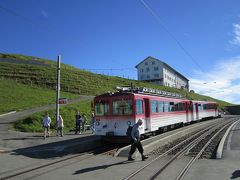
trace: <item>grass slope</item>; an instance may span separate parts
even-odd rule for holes
[[[0,80],[0,114],[2,114],[11,111],[16,111],[30,108],[48,104],[54,104],[56,101],[56,92],[52,90],[47,89],[38,87],[33,87],[19,83],[14,82],[16,81],[11,80],[7,80],[1,79],[3,80]],[[74,99],[78,97],[78,95],[73,94],[65,92],[63,92],[62,94],[61,92],[61,97],[66,97],[70,99]]]

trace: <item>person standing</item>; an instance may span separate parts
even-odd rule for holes
[[[78,111],[75,117],[76,126],[75,133],[76,134],[80,133],[80,126],[81,116],[79,111]]]
[[[50,135],[50,127],[51,119],[48,114],[48,112],[45,117],[43,119],[42,124],[43,122],[44,132],[44,140],[46,137],[48,133],[48,138]]]
[[[91,115],[91,118],[90,127],[92,131],[92,135],[95,131],[95,117],[93,112]]]
[[[84,113],[81,120],[83,121],[81,122],[82,128],[82,132],[84,132],[86,130],[85,125],[86,127],[87,118],[85,114]]]
[[[144,150],[143,149],[140,139],[139,126],[141,126],[143,122],[142,121],[140,118],[137,123],[133,125],[131,133],[131,147],[128,158],[129,161],[133,161],[134,159],[132,157],[133,153],[136,151],[136,147],[137,148],[141,155],[142,159],[142,161],[143,161],[149,157],[144,156],[143,153]]]
[[[57,136],[61,135],[59,136],[63,137],[63,130],[64,124],[63,123],[63,119],[61,115],[59,115],[58,123],[57,132]]]

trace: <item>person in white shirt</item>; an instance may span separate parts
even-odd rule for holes
[[[48,138],[50,135],[50,127],[51,119],[47,113],[46,115],[43,119],[42,124],[43,122],[44,132],[44,140],[46,137],[48,133]]]

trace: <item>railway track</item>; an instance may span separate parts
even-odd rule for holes
[[[212,125],[202,130],[191,136],[171,147],[167,150],[151,160],[151,161],[127,176],[124,180],[134,179],[138,179],[144,175],[146,178],[152,180],[156,179],[160,179],[161,174],[171,165],[180,157],[184,156],[189,155],[191,156],[190,160],[186,163],[184,167],[182,166],[177,170],[174,171],[179,172],[174,179],[179,180],[183,179],[183,178],[194,163],[201,156],[212,141],[231,124],[236,120],[230,120],[232,121],[217,123]],[[159,167],[156,169],[156,165]],[[149,177],[146,177],[147,173]]]
[[[119,148],[124,145],[119,146],[119,144],[107,144],[107,145],[97,148],[94,149],[87,152],[76,154],[78,155],[72,155],[65,158],[61,158],[57,160],[51,160],[50,162],[41,164],[42,165],[36,165],[36,164],[26,167],[22,168],[18,168],[14,170],[4,172],[0,173],[0,180],[13,179],[32,179],[41,175],[45,173],[45,174],[54,170],[62,168],[65,166],[71,165],[75,163],[79,163],[81,161],[92,158],[99,155],[110,155],[112,156],[117,150]]]

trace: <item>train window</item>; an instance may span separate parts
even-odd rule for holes
[[[180,110],[179,106],[180,107],[179,103],[175,103],[177,104],[174,104],[174,111],[180,111]]]
[[[151,111],[152,113],[156,113],[157,111],[157,101],[150,101],[151,105]]]
[[[183,111],[183,103],[178,103],[178,111]]]
[[[203,110],[206,110],[207,108],[206,104],[203,104]]]
[[[95,106],[95,112],[97,116],[101,116],[106,115],[109,113],[109,104],[107,103],[96,103]]]
[[[184,101],[182,104],[182,110],[185,111],[186,109],[186,103]]]
[[[158,102],[158,112],[163,112],[163,108],[164,110],[163,106],[164,108],[163,103],[164,102],[158,101]]]
[[[188,109],[190,111],[194,110],[193,109],[193,105],[191,104],[189,104]]]
[[[169,112],[170,110],[169,111],[170,105],[169,107],[169,102],[164,102],[164,112]]]
[[[193,109],[194,113],[196,110],[196,106],[197,105],[193,104]]]
[[[198,104],[198,110],[200,110],[198,111],[203,110],[203,105],[202,104]]]
[[[143,114],[143,100],[136,100],[136,114]]]
[[[169,108],[172,113],[174,110],[174,102],[170,102],[170,104]]]
[[[116,115],[128,115],[132,114],[132,100],[116,100],[118,101],[113,101],[113,114]]]

